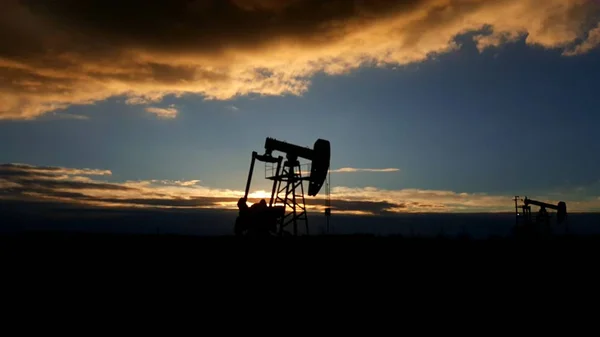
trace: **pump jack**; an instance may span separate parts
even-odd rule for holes
[[[236,220],[234,231],[237,236],[281,236],[290,234],[294,236],[298,236],[298,226],[304,221],[306,235],[309,235],[308,221],[306,209],[303,182],[308,182],[308,196],[316,196],[325,182],[329,170],[331,149],[329,140],[317,139],[312,149],[277,140],[269,137],[265,142],[265,152],[262,156],[253,150],[244,197],[239,199],[238,204],[240,215]],[[272,176],[266,178],[273,181],[271,196],[268,204],[264,199],[248,208],[246,205],[256,160],[277,166]],[[302,158],[308,160],[312,165],[308,176],[303,176],[299,159]],[[274,150],[286,154],[286,160],[281,156],[273,156]],[[288,225],[292,225],[292,233],[287,231]]]
[[[515,229],[520,231],[524,230],[530,233],[538,232],[534,229],[536,228],[544,232],[549,232],[551,216],[546,209],[556,210],[556,221],[557,225],[565,224],[565,232],[568,232],[567,221],[567,209],[565,201],[561,201],[556,205],[527,198],[520,199],[519,196],[515,196],[514,201],[515,201],[516,223]],[[540,207],[537,215],[533,216],[531,210],[532,205]],[[519,205],[518,201],[522,201],[523,205]]]

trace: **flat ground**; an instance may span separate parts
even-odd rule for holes
[[[32,232],[0,235],[0,252],[3,258],[17,259],[34,257],[38,258],[58,256],[69,259],[128,257],[137,256],[151,258],[165,257],[196,258],[203,260],[217,260],[242,253],[241,258],[248,254],[271,254],[275,256],[282,256],[286,254],[301,255],[328,260],[335,255],[343,260],[345,256],[365,256],[387,258],[415,253],[422,254],[414,258],[437,255],[440,260],[455,253],[481,254],[501,254],[545,252],[557,252],[570,255],[585,252],[593,253],[600,252],[600,236],[560,236],[541,238],[497,238],[480,239],[441,237],[416,237],[357,235],[321,235],[279,238],[240,238],[232,236],[147,235],[143,234],[98,234],[54,231],[56,232]]]
[[[13,295],[44,296],[51,294],[62,300],[65,294],[77,298],[94,294],[99,298],[129,298],[134,292],[146,301],[154,301],[155,294],[172,298],[177,293],[182,302],[191,293],[200,293],[198,302],[205,296],[231,294],[284,294],[288,297],[299,291],[333,291],[345,298],[358,292],[368,296],[377,291],[385,297],[388,292],[401,293],[402,296],[435,292],[457,294],[458,289],[467,289],[471,293],[483,294],[488,291],[543,288],[577,289],[596,274],[595,265],[600,252],[600,237],[563,237],[540,240],[508,239],[471,240],[467,239],[380,237],[365,235],[337,236],[320,236],[261,240],[243,239],[229,236],[209,237],[162,235],[124,235],[38,232],[0,236],[0,263],[5,289],[13,289]],[[576,284],[565,288],[564,281]]]

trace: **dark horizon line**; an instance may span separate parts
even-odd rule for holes
[[[239,212],[237,209],[217,208],[176,207],[160,207],[144,206],[140,207],[122,206],[123,207],[93,205],[74,203],[67,203],[52,201],[24,200],[16,200],[0,199],[0,204],[35,204],[49,206],[49,207],[56,206],[74,211],[80,210],[82,211],[89,210],[112,211],[135,211],[174,212],[178,211],[185,212],[198,212],[207,211],[233,213]],[[388,217],[412,215],[495,215],[515,215],[515,211],[470,211],[448,212],[385,212],[369,214],[336,213],[334,208],[330,216],[335,217],[342,216],[346,217],[350,216],[363,217]],[[574,211],[567,214],[600,214],[600,211]],[[306,212],[314,216],[319,215],[324,216],[324,212],[317,212],[308,210]],[[361,212],[361,210],[348,210],[351,211]]]

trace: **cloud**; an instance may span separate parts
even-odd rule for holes
[[[331,197],[337,200],[356,201],[386,202],[391,205],[382,211],[389,212],[486,212],[509,211],[511,198],[508,196],[490,196],[485,194],[469,193],[461,193],[450,191],[412,189],[392,190],[388,190],[371,187],[362,188],[332,187]]]
[[[551,49],[572,50],[572,45],[588,34],[588,40],[567,55],[581,54],[596,46],[596,33],[585,31],[590,22],[597,24],[598,4],[587,0],[395,0],[352,1],[342,0],[321,1],[305,0],[176,0],[152,3],[136,0],[126,2],[64,0],[49,2],[26,0],[4,0],[0,21],[0,37],[4,43],[0,47],[0,119],[29,119],[74,105],[89,104],[115,96],[124,96],[128,104],[158,103],[166,95],[198,94],[208,99],[228,99],[241,95],[301,95],[309,89],[311,76],[321,72],[331,75],[346,73],[362,66],[402,65],[424,61],[433,55],[451,52],[460,47],[454,38],[469,32],[483,32],[475,38],[480,50],[523,38],[527,44]],[[160,116],[174,116],[167,108],[166,113],[156,112]]]
[[[401,170],[397,168],[385,168],[381,169],[363,168],[351,168],[345,167],[347,168],[342,168],[329,171],[332,173],[346,173],[367,172],[397,172]]]
[[[13,172],[21,174],[35,174],[55,176],[66,175],[84,175],[101,176],[112,175],[111,170],[91,169],[88,168],[80,169],[61,167],[40,166],[18,163],[11,163],[9,164],[0,164],[0,175],[3,172]]]
[[[51,115],[55,117],[56,118],[61,119],[65,119],[84,120],[89,120],[90,118],[89,116],[76,114],[66,113],[55,112]]]
[[[501,31],[497,32],[494,32],[490,34],[481,34],[474,36],[473,40],[476,42],[477,49],[481,52],[491,47],[497,47],[504,44],[517,41],[521,38],[521,34],[516,31]]]
[[[21,186],[21,185],[17,183],[6,179],[1,179],[0,177],[0,190],[10,190],[16,188],[20,188]]]
[[[148,112],[155,114],[157,117],[165,119],[171,119],[176,118],[177,114],[178,114],[178,110],[172,106],[168,108],[148,107],[145,110]]]
[[[190,187],[198,184],[202,181],[198,180],[151,180],[152,183],[161,183],[165,185],[174,185],[186,187]]]
[[[569,56],[574,56],[584,54],[596,48],[600,45],[600,22],[597,27],[589,32],[587,39],[573,49],[565,51],[563,54]]]
[[[154,180],[115,182],[110,182],[93,179],[89,176],[105,176],[111,171],[88,169],[81,169],[58,167],[39,167],[22,164],[0,164],[0,200],[49,201],[71,204],[89,205],[103,207],[138,207],[194,209],[237,209],[237,201],[245,193],[241,190],[220,189],[202,186],[199,180]],[[463,193],[451,191],[412,189],[388,190],[371,187],[357,188],[334,186],[331,193],[331,206],[335,214],[379,215],[401,213],[513,212],[513,196],[503,195],[489,195],[482,193]],[[600,196],[572,191],[567,194],[553,194],[551,199],[544,196],[530,196],[534,199],[543,200],[555,204],[562,200],[566,201],[570,212],[585,211],[600,211]],[[315,197],[306,197],[307,209],[311,212],[323,212],[326,207],[326,196],[322,194]],[[260,190],[249,193],[249,202],[254,203],[262,199],[269,199],[271,192]]]
[[[192,186],[196,185],[202,181],[199,180],[192,180],[188,181],[174,181],[173,183],[180,186]]]

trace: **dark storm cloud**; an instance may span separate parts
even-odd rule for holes
[[[391,208],[403,208],[405,205],[382,201],[368,201],[336,200],[332,200],[331,204],[334,213],[338,211],[357,211],[375,214],[380,214],[388,212],[387,210]],[[306,205],[323,205],[323,200],[307,199]]]
[[[93,0],[89,1],[67,0],[49,2],[30,0],[24,2],[34,15],[43,17],[54,24],[65,29],[80,29],[82,34],[87,34],[118,45],[156,48],[161,50],[186,51],[193,49],[209,52],[234,47],[255,49],[276,39],[295,37],[301,42],[327,42],[341,36],[346,20],[370,21],[387,16],[401,9],[408,9],[426,1],[418,0],[388,1],[310,0],[306,1],[290,0],[269,1],[243,0],[192,0],[154,1],[132,0],[128,1],[106,0]]]
[[[44,172],[35,172],[19,170],[15,170],[11,168],[0,167],[0,178],[7,178],[11,179],[18,178],[24,179],[22,178],[56,178],[58,175],[54,173]]]
[[[139,206],[177,207],[180,208],[218,208],[220,202],[231,201],[226,198],[196,197],[189,199],[174,198],[170,199],[153,199],[149,198],[145,199],[139,198],[124,199],[104,198],[96,198],[90,200],[112,204],[134,205]]]
[[[577,55],[594,49],[600,42],[597,31],[589,31],[597,26],[596,5],[586,0],[265,0],[173,0],[169,1],[63,0],[3,0],[0,15],[0,110],[0,119],[26,119],[76,104],[88,104],[123,94],[130,105],[159,101],[166,95],[198,94],[210,99],[227,99],[240,95],[255,93],[264,95],[301,94],[308,90],[311,76],[319,72],[335,75],[348,72],[365,64],[406,64],[425,60],[432,54],[450,52],[458,47],[454,41],[457,35],[492,27],[474,38],[478,47],[484,49],[522,38],[528,43],[548,48],[563,48],[566,55]]]

